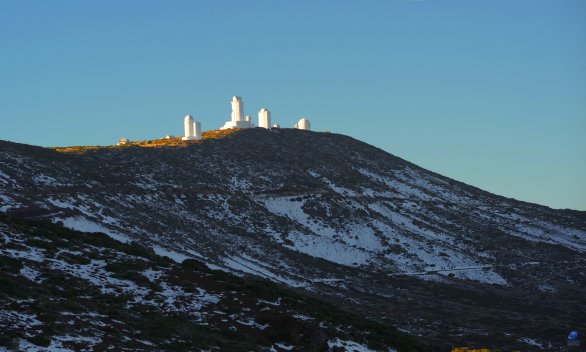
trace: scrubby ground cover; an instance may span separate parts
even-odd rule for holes
[[[187,351],[203,349],[225,351],[279,350],[322,351],[330,349],[344,350],[344,346],[361,346],[366,350],[426,351],[433,348],[424,346],[414,338],[389,326],[367,320],[309,296],[280,287],[266,280],[238,277],[226,272],[210,270],[202,263],[192,259],[177,263],[135,243],[122,243],[100,233],[80,233],[52,223],[18,219],[0,214],[0,344],[4,349],[31,350],[40,347],[80,350],[144,350]]]

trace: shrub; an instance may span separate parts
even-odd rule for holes
[[[18,260],[14,258],[2,256],[1,258],[0,256],[0,269],[3,271],[11,273],[19,273],[23,266],[21,262]]]
[[[27,339],[29,341],[34,344],[43,347],[47,347],[51,344],[51,340],[49,337],[42,335],[37,335],[35,336]]]

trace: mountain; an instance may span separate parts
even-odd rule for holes
[[[582,327],[586,319],[586,212],[559,210],[497,196],[424,169],[370,145],[343,135],[286,129],[251,129],[209,134],[199,142],[157,141],[114,147],[43,148],[0,141],[0,210],[14,217],[44,219],[78,231],[104,233],[119,241],[135,242],[178,261],[193,257],[211,268],[264,277],[282,285],[302,290],[363,317],[396,326],[426,342],[532,350],[561,348],[568,331]]]

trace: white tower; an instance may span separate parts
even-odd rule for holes
[[[264,108],[260,109],[260,110],[258,114],[258,118],[259,122],[258,121],[258,126],[264,128],[269,129],[271,125],[271,121],[270,112],[268,109]]]
[[[235,128],[251,128],[255,126],[251,122],[250,116],[246,116],[246,118],[243,118],[243,114],[244,110],[243,106],[242,97],[234,96],[231,101],[232,111],[231,116],[231,120],[227,122],[220,128],[221,130]]]
[[[305,117],[303,117],[294,125],[294,129],[295,128],[303,130],[310,130],[310,124],[309,120]]]
[[[193,127],[193,139],[197,140],[201,140],[202,139],[202,135],[201,124],[199,121],[194,121],[192,125]]]
[[[181,139],[184,140],[191,140],[195,139],[194,136],[194,123],[193,119],[191,115],[187,115],[184,120],[184,122],[185,136]]]
[[[251,117],[250,115],[246,115],[245,120],[246,123],[250,124],[251,122]]]
[[[242,98],[240,97],[234,96],[231,101],[232,109],[231,121],[235,123],[242,121],[243,121],[243,105]]]

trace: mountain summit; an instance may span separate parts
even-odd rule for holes
[[[149,247],[178,261],[193,257],[212,268],[259,276],[316,296],[368,318],[394,325],[421,338],[456,345],[474,344],[504,348],[560,348],[567,330],[584,323],[586,288],[586,212],[559,210],[498,196],[424,169],[370,145],[342,135],[291,129],[255,129],[238,130],[214,139],[167,143],[151,149],[139,144],[118,147],[50,149],[0,141],[0,211],[18,217],[46,219],[78,231],[105,233],[116,239]]]

